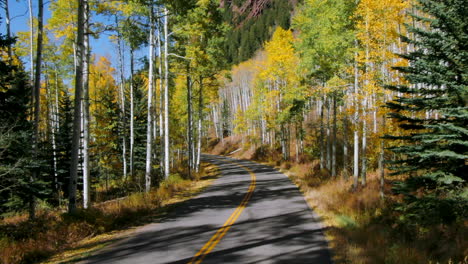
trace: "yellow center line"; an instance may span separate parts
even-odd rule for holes
[[[239,217],[249,201],[251,197],[256,186],[256,177],[254,172],[249,168],[238,163],[228,161],[228,162],[236,165],[246,170],[250,174],[251,178],[251,182],[248,190],[241,203],[225,222],[222,227],[217,230],[217,231],[210,239],[194,256],[188,264],[200,264],[203,260],[213,249],[220,241]]]

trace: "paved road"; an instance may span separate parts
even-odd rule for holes
[[[82,263],[172,263],[243,263],[331,263],[329,250],[318,219],[309,208],[296,186],[285,176],[270,167],[247,161],[243,161],[219,156],[204,155],[203,159],[220,167],[223,176],[214,181],[212,185],[199,195],[183,203],[160,222],[144,226],[128,238],[110,246],[87,259]]]

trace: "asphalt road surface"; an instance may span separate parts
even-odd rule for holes
[[[297,187],[283,174],[270,167],[252,162],[217,156],[203,155],[203,160],[218,165],[223,175],[214,181],[212,185],[200,194],[178,206],[158,223],[150,224],[140,228],[129,237],[109,246],[86,259],[83,263],[149,263],[153,264],[162,263],[217,263],[332,263],[328,246],[322,232],[322,227],[317,216],[311,211]]]

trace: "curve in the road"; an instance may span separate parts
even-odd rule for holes
[[[228,219],[218,231],[211,238],[197,253],[188,264],[198,264],[202,262],[206,255],[210,253],[213,249],[220,241],[239,217],[249,201],[255,189],[256,183],[256,177],[254,172],[248,168],[240,164],[233,162],[229,162],[239,166],[243,168],[248,171],[251,177],[251,183],[247,192],[244,198],[241,203],[231,215]]]
[[[283,174],[268,166],[249,161],[209,155],[203,155],[203,161],[217,165],[220,169],[222,176],[216,179],[211,186],[195,197],[180,204],[158,222],[141,227],[135,233],[87,258],[83,263],[107,263],[120,264],[149,263],[154,264],[165,263],[176,264],[197,263],[212,263],[216,264],[227,263],[305,263],[330,264],[331,260],[327,242],[323,235],[323,228],[319,219],[308,206],[298,188]]]

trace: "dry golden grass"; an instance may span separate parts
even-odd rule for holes
[[[211,154],[216,155],[226,155],[238,149],[241,143],[242,139],[242,137],[238,136],[229,136],[231,137],[224,138],[223,141],[219,141],[210,151]]]
[[[21,215],[5,219],[0,225],[0,231],[3,235],[0,239],[0,263],[34,263],[45,259],[59,252],[63,252],[49,262],[58,263],[67,259],[71,260],[100,248],[104,245],[124,236],[134,227],[150,222],[165,213],[171,205],[189,199],[211,183],[212,179],[218,174],[217,168],[213,165],[204,164],[204,169],[200,174],[195,176],[200,181],[185,180],[179,177],[172,177],[147,194],[141,193],[135,193],[129,196],[98,204],[91,209],[81,210],[74,215],[64,214],[57,212],[39,212],[37,219],[32,222],[27,220],[27,216]]]
[[[392,219],[385,212],[397,197],[391,196],[389,190],[390,185],[386,186],[387,196],[385,200],[381,199],[379,191],[379,181],[377,173],[368,173],[368,185],[354,192],[351,191],[352,181],[340,178],[334,179],[327,178],[318,172],[315,176],[309,170],[312,165],[306,164],[292,165],[290,176],[302,190],[309,204],[322,218],[327,227],[326,234],[330,242],[335,263],[354,263],[365,264],[382,263],[397,264],[430,263],[447,263],[453,258],[459,263],[468,263],[468,251],[466,238],[467,234],[466,224],[459,225],[434,227],[425,231],[418,236],[408,239],[397,231],[391,221]],[[320,180],[309,179],[321,177],[323,181],[321,185],[314,184]]]
[[[275,167],[287,175],[300,188],[309,204],[322,218],[326,227],[326,235],[330,243],[335,263],[371,264],[380,263],[392,264],[439,263],[468,264],[468,221],[447,226],[436,226],[418,231],[417,236],[408,238],[407,234],[399,233],[390,210],[392,204],[401,200],[401,197],[392,195],[390,190],[391,184],[388,180],[385,187],[386,198],[381,200],[379,189],[379,179],[376,171],[367,174],[368,181],[365,187],[359,187],[357,191],[351,191],[352,179],[345,180],[341,177],[331,178],[328,171],[320,169],[319,161],[309,161],[306,157],[292,158],[301,162],[283,162],[279,153],[266,148],[260,150],[249,148],[235,154],[236,157],[249,158]],[[218,144],[217,151],[221,153],[225,150]],[[231,143],[230,148],[239,148],[239,145],[233,147]],[[402,180],[395,178],[391,180]]]

